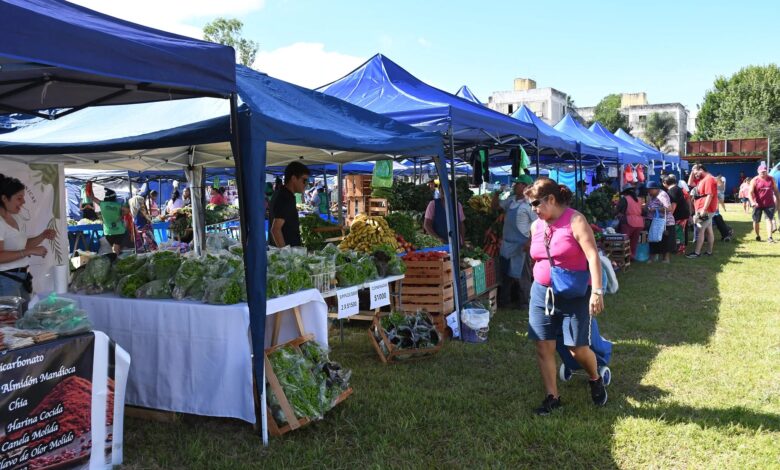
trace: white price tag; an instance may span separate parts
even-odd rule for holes
[[[457,312],[454,312],[446,317],[448,328],[449,326],[453,333],[453,338],[459,338],[460,334],[459,329],[459,324],[457,316]]]
[[[390,305],[390,296],[388,282],[384,281],[379,281],[374,283],[370,284],[370,309],[373,310],[385,306]]]
[[[351,287],[337,290],[338,308],[338,318],[342,319],[359,313],[359,306],[358,293],[359,289],[357,286]]]

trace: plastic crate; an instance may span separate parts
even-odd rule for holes
[[[498,278],[497,273],[497,269],[498,263],[496,258],[489,258],[485,264],[485,288],[491,288],[497,285],[497,280]]]
[[[485,264],[481,264],[473,267],[474,276],[474,280],[475,294],[479,295],[486,291],[487,286],[486,283],[485,268]]]

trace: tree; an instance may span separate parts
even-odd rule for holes
[[[744,67],[730,77],[719,76],[715,80],[712,89],[706,91],[697,119],[697,129],[694,140],[715,140],[733,138],[772,137],[772,154],[780,153],[780,78],[780,67],[774,64],[763,66],[752,66]]]
[[[238,61],[245,66],[250,66],[254,63],[259,46],[257,42],[242,37],[243,22],[237,19],[229,19],[218,17],[213,21],[205,25],[203,29],[205,40],[216,43],[232,47],[235,49]]]
[[[584,125],[585,121],[579,113],[576,106],[574,99],[570,95],[566,95],[565,114],[571,115],[575,120]]]
[[[629,132],[628,120],[627,116],[620,112],[621,102],[621,94],[610,94],[602,99],[596,106],[594,111],[593,122],[597,121],[606,127],[609,131],[614,132],[621,128]]]
[[[652,113],[647,118],[645,129],[645,140],[657,149],[664,152],[670,153],[675,152],[675,149],[665,144],[677,129],[677,122],[673,115],[669,113]]]

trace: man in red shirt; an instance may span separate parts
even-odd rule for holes
[[[703,253],[706,255],[712,255],[714,244],[714,235],[712,225],[712,218],[718,209],[718,187],[717,180],[710,174],[706,170],[704,166],[700,164],[696,164],[692,169],[689,181],[689,186],[696,189],[691,192],[695,193],[694,198],[694,206],[695,210],[694,221],[698,230],[694,252],[687,255],[687,258],[695,259],[701,256],[701,251],[706,237],[708,246],[708,250]]]

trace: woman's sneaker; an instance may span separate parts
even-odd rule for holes
[[[554,410],[561,407],[561,402],[560,397],[556,398],[550,394],[543,401],[540,407],[535,409],[535,414],[541,416],[548,416]]]
[[[598,379],[589,381],[591,392],[591,396],[593,401],[596,406],[603,406],[607,403],[608,397],[606,388],[603,382],[603,378],[599,377]]]

